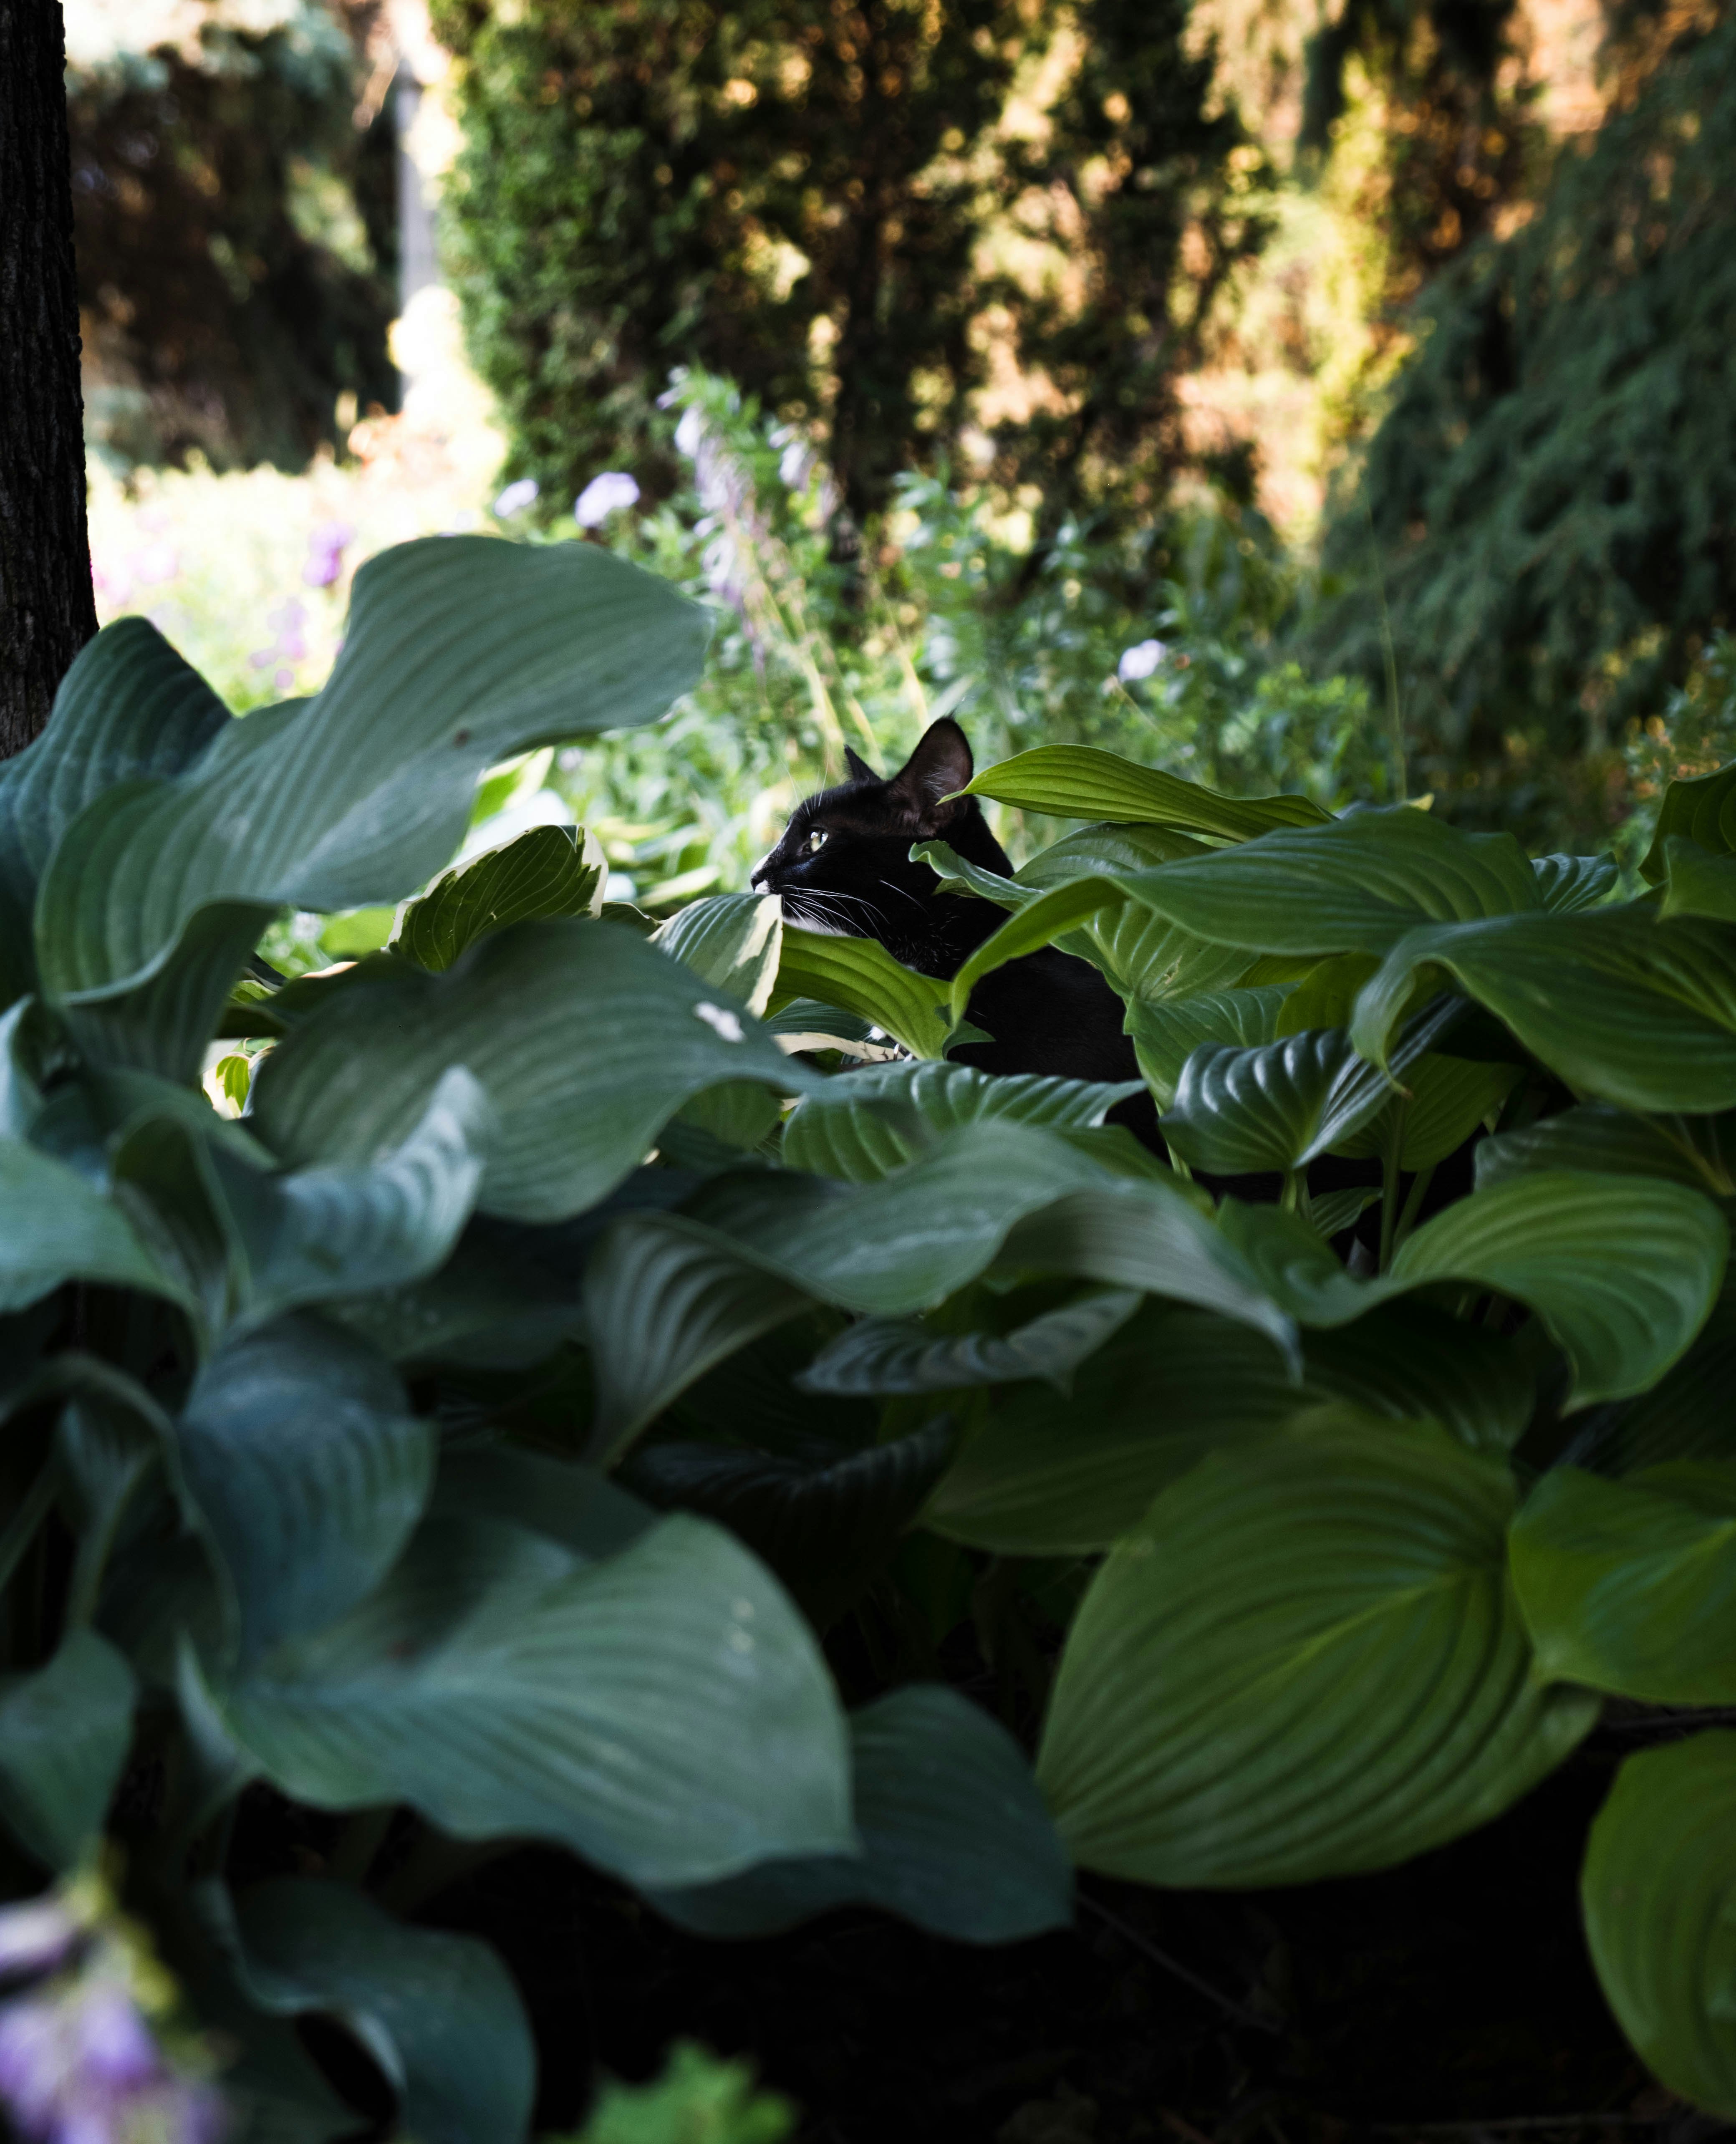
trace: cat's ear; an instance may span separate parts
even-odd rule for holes
[[[880,779],[870,765],[847,744],[845,747],[845,755],[849,769],[853,777],[858,781],[877,782]]]
[[[903,768],[891,780],[889,787],[911,811],[925,830],[948,823],[960,807],[956,805],[943,805],[941,801],[968,785],[975,773],[973,757],[965,734],[955,722],[945,717],[935,722],[925,733]]]

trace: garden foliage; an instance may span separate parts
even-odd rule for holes
[[[563,504],[598,467],[629,466],[668,489],[667,434],[655,410],[672,365],[697,363],[726,373],[825,446],[855,529],[886,506],[895,477],[956,449],[997,345],[1045,385],[1017,413],[990,419],[997,482],[1040,482],[1059,520],[1094,499],[1152,507],[1182,451],[1173,383],[1198,356],[1210,303],[1231,266],[1257,245],[1251,151],[1233,113],[1213,107],[1212,54],[1196,47],[1183,0],[1084,0],[1077,7],[971,0],[940,9],[885,1],[538,0],[511,9],[482,0],[435,0],[435,29],[459,57],[458,106],[466,136],[447,195],[451,261],[478,363],[513,431],[512,467]]]
[[[386,331],[399,303],[394,139],[377,60],[360,50],[372,10],[303,0],[206,1],[194,14],[153,6],[74,10],[68,99],[87,414],[92,447],[114,469],[201,458],[219,469],[267,462],[300,470],[322,445],[340,451],[356,410],[398,398]]]
[[[1537,821],[1536,787],[1589,749],[1593,783],[1609,771],[1595,762],[1627,718],[1652,715],[1665,687],[1680,682],[1714,631],[1729,626],[1736,554],[1736,430],[1731,421],[1736,282],[1729,174],[1736,152],[1736,18],[1684,41],[1585,144],[1564,149],[1535,216],[1510,236],[1479,246],[1432,285],[1423,303],[1422,341],[1370,447],[1358,491],[1343,501],[1326,544],[1329,566],[1357,586],[1312,631],[1313,652],[1329,666],[1381,676],[1390,628],[1416,748],[1481,814]]]
[[[1727,1705],[1736,1516],[1725,1275],[1736,1085],[1736,768],[1671,788],[1635,899],[1606,863],[1525,852],[1404,808],[1333,816],[1302,796],[1233,797],[1089,747],[1036,747],[978,775],[975,791],[1074,828],[1005,880],[930,847],[936,868],[1007,916],[957,979],[915,976],[872,944],[786,928],[775,900],[722,895],[662,925],[609,906],[579,840],[542,830],[443,879],[486,767],[546,742],[652,721],[698,674],[703,616],[662,584],[595,547],[412,543],[364,568],[342,656],[321,693],[235,722],[147,623],[112,627],[79,658],[43,738],[0,773],[7,1007],[0,1043],[0,1389],[6,1413],[0,1808],[14,1898],[119,1841],[118,1877],[201,2018],[235,2052],[223,2083],[256,2134],[332,2137],[351,2122],[290,2027],[309,2012],[340,2020],[397,2092],[403,2128],[439,2144],[502,2144],[531,2119],[535,2050],[510,1978],[486,1943],[406,1918],[457,1868],[527,1839],[570,1850],[699,1934],[751,1936],[853,1904],[969,1943],[1007,1942],[1066,1922],[1075,1867],[1167,1886],[1257,1886],[1389,1867],[1493,1819],[1568,1757],[1610,1695],[1644,1705]],[[1595,1828],[1584,1878],[1591,1953],[1624,2028],[1666,2083],[1736,2113],[1723,1923],[1736,1882],[1736,1762],[1712,1732],[1631,1757]],[[1094,961],[1123,997],[1170,1159],[1103,1120],[1127,1089],[984,1074],[947,1060],[975,975],[1048,942]],[[286,982],[251,950],[275,914],[402,902],[387,950]],[[1016,1723],[1019,1686],[1042,1706],[1035,1751],[944,1680],[936,1649],[973,1616]],[[893,1634],[870,1685],[825,1642],[851,1625]],[[241,1044],[223,1070],[239,1119],[212,1107],[200,1079],[217,1036]]]

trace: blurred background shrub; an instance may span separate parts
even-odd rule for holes
[[[1446,815],[1512,826],[1535,846],[1633,846],[1659,780],[1718,754],[1736,570],[1735,21],[1726,0],[1669,10],[1603,0],[1359,0],[1323,27],[1302,0],[965,0],[944,9],[879,0],[67,0],[99,611],[148,610],[241,707],[313,687],[336,646],[352,564],[389,541],[442,529],[611,543],[707,597],[720,620],[705,683],[663,727],[515,789],[513,809],[598,824],[624,896],[662,906],[741,878],[800,793],[841,773],[844,744],[890,762],[937,711],[959,713],[985,760],[1048,738],[1098,741],[1229,789],[1300,788],[1332,806],[1431,791]]]

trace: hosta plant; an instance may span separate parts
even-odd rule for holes
[[[343,654],[321,693],[235,722],[147,624],[112,627],[79,658],[42,739],[0,772],[0,1806],[7,1894],[25,1899],[100,1855],[218,2046],[236,2123],[260,2135],[338,2136],[354,2121],[292,2027],[307,2012],[340,2021],[396,2092],[402,2129],[433,2144],[503,2144],[532,2121],[535,2049],[510,1976],[485,1943],[418,1923],[417,1907],[482,1855],[530,1840],[577,1854],[697,1935],[769,1933],[840,1906],[890,1911],[959,1941],[1006,1942],[1065,1922],[1075,1867],[1168,1886],[1260,1886],[1386,1867],[1490,1819],[1570,1754],[1607,1696],[1643,1707],[1728,1704],[1736,1474],[1726,1397],[1736,1315],[1723,1291],[1736,1104],[1736,771],[1671,792],[1638,899],[1605,866],[1461,834],[1411,808],[1331,818],[1299,798],[1231,800],[1094,751],[1048,747],[985,771],[975,788],[1074,829],[1005,880],[928,847],[938,871],[1007,916],[957,978],[914,975],[875,944],[786,928],[774,900],[721,896],[661,926],[607,905],[590,846],[552,828],[452,867],[484,770],[538,745],[653,719],[697,674],[704,619],[660,583],[593,548],[444,538],[389,553],[362,572]],[[1591,1948],[1617,2015],[1663,2079],[1712,2107],[1736,2112],[1720,1910],[1736,1892],[1736,1760],[1706,1733],[1632,1758],[1595,1827],[1585,1878]],[[1104,1120],[1128,1089],[985,1074],[947,1060],[978,976],[1049,942],[1095,962],[1123,999],[1166,1152]],[[399,905],[384,952],[286,981],[255,950],[279,915]],[[961,1650],[992,1668],[999,1714],[949,1685]]]

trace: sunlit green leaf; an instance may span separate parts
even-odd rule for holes
[[[461,841],[480,771],[528,745],[652,720],[695,677],[708,629],[703,613],[662,582],[595,546],[525,547],[460,535],[404,544],[369,562],[356,576],[346,639],[330,681],[315,700],[258,712],[226,730],[189,771],[174,779],[131,780],[107,787],[68,826],[43,876],[37,910],[37,962],[49,995],[69,1004],[98,1000],[141,985],[168,960],[191,917],[209,904],[293,905],[324,912],[398,900],[439,871]]]
[[[858,1015],[899,1041],[918,1058],[941,1058],[953,1025],[946,1012],[949,985],[902,967],[885,948],[872,939],[828,936],[785,926],[777,975],[769,1006],[775,1012],[796,1000],[811,999]]]
[[[1469,835],[1411,810],[1362,812],[1327,825],[1281,830],[1238,846],[1118,879],[1128,896],[1198,938],[1256,952],[1323,955],[1352,951],[1385,954],[1415,926],[1540,910],[1540,894],[1529,861],[1510,835]]]
[[[600,907],[608,865],[595,837],[574,826],[546,826],[531,829],[505,846],[480,854],[439,878],[426,894],[406,906],[391,940],[392,950],[431,971],[444,970],[482,935],[518,921],[549,916],[596,916]]]
[[[1389,1866],[1488,1821],[1560,1763],[1595,1720],[1595,1699],[1542,1682],[1506,1583],[1505,1540],[1514,1494],[1506,1468],[1476,1457],[1441,1432],[1332,1413],[1292,1433],[1214,1456],[1164,1491],[1136,1532],[1113,1550],[1075,1618],[1062,1660],[1039,1755],[1039,1778],[1070,1853],[1083,1865],[1135,1880],[1187,1887],[1301,1882]]]
[[[1022,809],[1072,818],[1108,820],[1164,826],[1239,841],[1275,827],[1312,825],[1330,816],[1305,797],[1287,796],[1247,799],[1230,798],[1095,747],[1061,745],[1034,747],[977,774],[965,793],[989,797]]]
[[[1530,1175],[1475,1194],[1444,1209],[1402,1244],[1387,1275],[1367,1282],[1354,1278],[1297,1215],[1226,1200],[1219,1225],[1271,1298],[1304,1325],[1340,1326],[1383,1300],[1436,1282],[1452,1281],[1514,1298],[1535,1309],[1567,1356],[1573,1372],[1570,1407],[1644,1391],[1687,1349],[1717,1298],[1728,1253],[1728,1230],[1716,1207],[1694,1192],[1671,1184],[1556,1171]]]
[[[663,950],[756,1015],[764,1015],[771,1002],[780,968],[783,940],[782,904],[776,896],[748,894],[717,896],[692,903],[659,926],[652,936]]]

